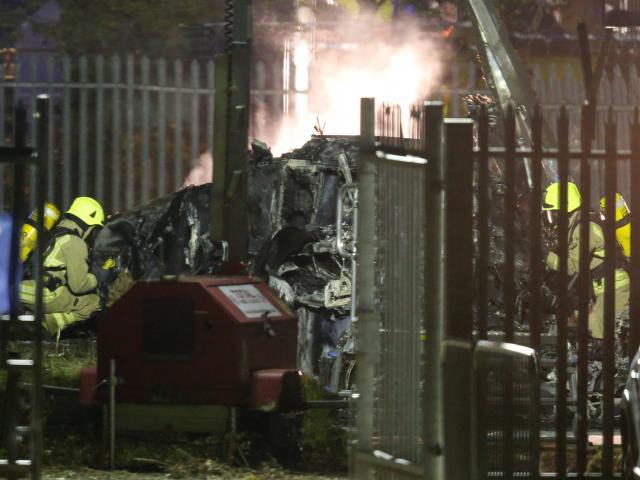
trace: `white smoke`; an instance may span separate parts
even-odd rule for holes
[[[213,177],[213,158],[211,152],[207,150],[201,154],[195,163],[195,165],[184,180],[183,187],[194,185],[199,185],[211,182]]]
[[[418,25],[406,20],[401,24],[394,24],[362,15],[355,20],[351,19],[336,22],[330,31],[317,30],[313,37],[315,48],[311,50],[308,38],[303,35],[294,40],[291,55],[294,71],[291,77],[290,111],[268,140],[275,155],[302,145],[315,132],[314,127],[318,122],[323,125],[325,134],[356,135],[359,130],[360,97],[375,97],[378,105],[383,102],[401,105],[408,118],[411,105],[428,97],[437,87],[442,75],[442,66],[446,56],[443,44],[421,31]],[[310,65],[308,71],[304,65]]]

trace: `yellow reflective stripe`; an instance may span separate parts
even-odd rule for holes
[[[75,315],[72,313],[50,313],[44,315],[44,324],[49,333],[56,336],[56,342],[60,341],[59,340],[61,331],[67,326],[75,323]]]
[[[620,269],[616,269],[614,281],[615,289],[618,289],[629,286],[630,282],[630,278],[628,274],[625,270]],[[604,292],[605,286],[605,282],[604,278],[599,282],[593,282],[594,291],[596,294]]]
[[[45,260],[44,265],[46,267],[56,267],[64,265],[64,263],[56,258],[60,251],[62,246],[69,241],[71,235],[64,235],[56,240],[54,247]]]
[[[630,278],[628,274],[623,270],[616,270],[615,279],[616,288],[628,285],[630,284]]]
[[[22,302],[27,303],[35,303],[35,283],[32,285],[21,283],[19,290],[19,295]],[[55,293],[50,291],[48,288],[43,288],[43,302],[46,303],[56,298]]]

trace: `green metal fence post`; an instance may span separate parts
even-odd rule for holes
[[[426,334],[425,347],[423,402],[425,478],[442,478],[444,467],[442,452],[444,443],[443,406],[443,347],[445,316],[445,227],[445,207],[443,137],[443,110],[444,106],[442,102],[426,102],[424,106],[424,118],[425,157],[428,161],[425,193],[426,225],[425,239],[426,245],[425,260],[426,314],[424,329]]]
[[[361,103],[361,116],[360,127],[361,131],[358,176],[359,201],[363,208],[358,223],[358,250],[359,254],[358,267],[358,300],[357,311],[358,321],[352,326],[357,343],[358,385],[357,412],[356,416],[357,438],[356,453],[372,453],[372,448],[374,413],[374,396],[375,366],[378,360],[377,334],[380,324],[379,316],[376,305],[375,270],[373,259],[375,255],[376,205],[375,196],[376,192],[375,139],[375,98],[362,98]],[[372,478],[372,468],[363,462],[356,462],[356,479],[365,480]]]
[[[227,144],[227,137],[228,123],[227,114],[229,98],[228,89],[229,56],[225,54],[220,54],[215,56],[215,70],[214,121],[213,125],[214,131],[213,156],[214,160],[211,199],[211,236],[213,240],[225,240],[224,221],[224,211],[226,184]]]
[[[248,130],[250,103],[250,62],[252,29],[251,0],[235,0],[233,8],[233,43],[231,51],[231,82],[229,94],[230,100],[228,132],[227,157],[229,169],[227,173],[229,183],[228,189],[225,193],[227,201],[225,208],[225,238],[229,243],[229,260],[234,261],[246,260],[248,252],[247,178],[248,142]]]
[[[465,480],[471,477],[471,456],[472,446],[469,430],[471,423],[471,353],[473,302],[473,277],[470,273],[473,268],[473,121],[469,119],[447,119],[444,126],[445,150],[445,184],[446,220],[445,227],[446,302],[445,306],[447,346],[445,353],[444,387],[445,391],[444,410],[445,420],[445,462],[446,478],[450,480]]]

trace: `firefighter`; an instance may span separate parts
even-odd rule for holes
[[[588,344],[588,389],[589,393],[588,410],[589,417],[599,419],[602,413],[601,392],[604,327],[604,271],[605,249],[603,230],[596,219],[590,218],[589,225],[590,274],[592,285],[592,292],[588,326],[591,337]],[[568,238],[568,249],[567,266],[571,285],[577,278],[580,266],[580,207],[582,203],[580,192],[574,183],[568,182],[567,186]],[[616,378],[621,379],[626,377],[628,362],[623,345],[620,340],[620,332],[625,329],[626,320],[619,314],[627,307],[629,296],[629,275],[624,268],[615,268],[615,328],[616,332],[615,351]],[[560,207],[559,196],[560,184],[556,182],[550,185],[546,190],[543,207],[547,214],[551,223],[555,223],[554,217],[559,214]],[[546,261],[547,266],[553,270],[558,270],[560,257],[554,252],[549,252]],[[571,348],[577,352],[576,344],[572,344]]]
[[[590,220],[589,225],[590,235],[589,242],[591,279],[593,283],[593,303],[588,323],[591,336],[595,339],[602,339],[604,335],[604,261],[605,257],[604,236],[601,226],[595,220]],[[580,208],[582,201],[580,193],[576,185],[569,181],[567,185],[568,236],[568,274],[571,279],[576,278],[579,272],[580,232]],[[624,268],[615,268],[615,307],[616,315],[627,307],[629,295],[629,276]],[[551,223],[555,223],[554,217],[558,215],[560,207],[559,196],[560,183],[555,182],[546,189],[543,208],[546,212]],[[549,252],[546,261],[548,268],[557,271],[559,264],[559,256],[554,252]]]
[[[94,199],[87,197],[78,197],[74,201],[52,233],[43,257],[45,287],[43,294],[44,324],[49,333],[55,335],[73,323],[87,319],[100,309],[101,301],[96,291],[99,282],[109,282],[115,270],[98,269],[95,274],[90,272],[88,261],[89,252],[87,240],[94,231],[104,225],[104,213],[100,204]],[[35,302],[35,280],[24,280],[20,288],[21,302],[29,309],[33,309]]]

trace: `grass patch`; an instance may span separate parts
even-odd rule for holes
[[[97,363],[97,350],[95,340],[91,339],[82,340],[66,341],[62,341],[57,345],[53,342],[48,342],[43,345],[43,383],[53,385],[67,387],[79,387],[80,371],[83,367],[90,366],[95,366]]]
[[[340,472],[346,472],[348,468],[347,441],[347,412],[330,409],[313,409],[305,412],[303,416],[301,432],[302,463],[315,471]],[[318,382],[311,378],[305,376],[303,383],[304,390],[307,400],[320,400],[328,398],[327,394],[322,388]]]

